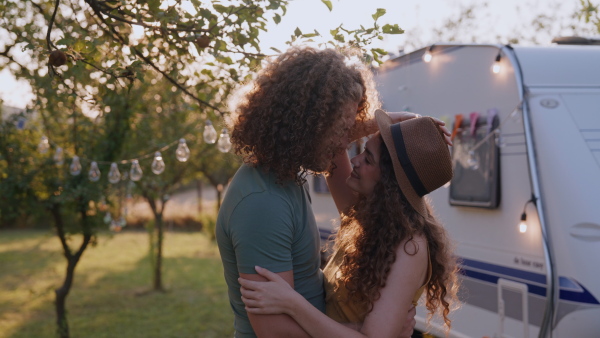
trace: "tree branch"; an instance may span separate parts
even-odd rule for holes
[[[49,20],[47,33],[46,38],[47,45],[48,49],[48,52],[52,52],[52,48],[57,49],[55,45],[52,43],[50,39],[52,27],[57,13],[60,1],[61,0],[56,0],[55,6],[51,19]]]

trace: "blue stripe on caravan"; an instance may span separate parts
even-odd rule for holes
[[[513,277],[541,284],[546,284],[546,275],[512,268],[505,267],[488,263],[462,258],[462,264],[469,267],[488,271],[493,272],[507,276]]]
[[[463,258],[462,260],[461,273],[468,277],[492,283],[497,285],[499,277],[512,280],[517,279],[528,281],[527,285],[529,293],[535,294],[544,297],[546,296],[546,279],[545,275],[497,265]],[[600,302],[581,284],[574,280],[560,275],[559,280],[559,299],[582,303],[600,305]],[[542,283],[544,286],[537,285]],[[472,270],[476,269],[481,271]]]

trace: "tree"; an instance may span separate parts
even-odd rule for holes
[[[39,116],[39,127],[27,138],[15,131],[0,138],[2,149],[13,149],[13,153],[3,152],[0,167],[4,169],[1,191],[16,191],[16,186],[30,187],[21,205],[40,207],[49,214],[67,262],[65,278],[62,285],[55,290],[58,335],[69,337],[66,309],[66,300],[73,283],[76,265],[89,245],[95,243],[96,230],[101,226],[102,197],[114,194],[113,187],[100,180],[107,173],[112,162],[124,162],[128,165],[144,151],[158,149],[174,134],[193,134],[201,119],[219,122],[227,113],[225,101],[239,82],[249,79],[264,57],[258,45],[259,33],[265,30],[267,19],[278,22],[285,13],[287,1],[279,0],[212,2],[188,1],[46,0],[24,2],[0,0],[0,36],[6,37],[0,44],[0,69],[8,67],[16,77],[28,81],[36,98],[31,107]],[[194,168],[213,175],[212,158],[211,165],[177,167],[155,180],[140,180],[137,188],[153,206],[155,220],[162,230],[162,213],[169,190],[194,175]],[[376,60],[386,52],[372,48],[366,52],[368,42],[385,34],[397,34],[402,32],[398,25],[379,25],[376,20],[386,13],[381,8],[373,15],[374,27],[350,30],[341,26],[331,32],[332,40],[324,43],[335,45],[348,44],[365,49],[365,54]],[[150,103],[148,96],[154,87],[162,89],[157,93],[170,119],[161,119],[156,109],[163,106]],[[43,134],[48,140],[46,154],[30,156]],[[304,34],[297,29],[291,40],[306,40],[321,36],[318,32]],[[77,155],[84,169],[81,174],[74,175],[70,166]],[[156,258],[161,259],[162,233],[159,229]],[[52,154],[59,154],[59,146],[67,161],[56,160]],[[180,125],[182,129],[169,135],[168,126]],[[99,167],[101,174],[93,170],[86,175],[94,160]],[[28,166],[15,166],[15,160],[27,159]],[[83,240],[77,246],[70,238],[80,234]],[[229,178],[225,175],[210,180],[225,183]],[[162,288],[159,262],[156,286]],[[208,151],[197,158],[209,160]],[[202,112],[190,120],[191,111]],[[331,9],[331,1],[322,1]],[[12,146],[16,138],[20,147]]]

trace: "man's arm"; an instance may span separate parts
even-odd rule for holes
[[[275,338],[279,337],[294,338],[306,338],[311,337],[296,322],[296,321],[286,314],[273,315],[253,314],[248,312],[248,318],[258,338]],[[276,273],[281,277],[293,288],[294,286],[294,281],[293,270]],[[257,281],[267,281],[267,279],[261,275],[255,274],[240,273],[240,277],[250,280]]]

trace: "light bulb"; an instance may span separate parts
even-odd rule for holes
[[[110,212],[107,212],[104,217],[103,220],[106,224],[110,224],[112,220],[112,218]]]
[[[53,159],[56,165],[59,166],[63,164],[64,162],[64,153],[62,148],[61,147],[57,147],[55,153],[53,157]]]
[[[432,59],[432,55],[429,49],[428,49],[423,56],[423,61],[427,63],[429,63]]]
[[[217,146],[218,150],[224,153],[228,152],[231,149],[232,145],[230,139],[230,137],[228,133],[227,128],[223,128],[218,141]]]
[[[108,179],[110,183],[115,184],[119,182],[121,178],[121,175],[118,168],[117,164],[114,161],[111,165],[110,170],[108,174]]]
[[[43,154],[45,154],[48,150],[50,147],[49,143],[49,139],[45,136],[42,136],[38,145],[38,151]]]
[[[519,231],[520,233],[524,233],[527,231],[526,214],[524,211],[521,216],[521,219],[519,225]]]
[[[190,155],[190,151],[186,143],[185,139],[182,138],[179,140],[179,144],[176,150],[176,156],[177,160],[181,162],[185,162],[189,159]]]
[[[492,66],[492,68],[491,68],[493,73],[496,74],[500,73],[501,67],[500,62],[496,61]]]
[[[133,181],[138,181],[142,178],[143,172],[141,168],[137,159],[133,159],[135,160],[132,160],[132,164],[131,168],[129,172],[130,179]]]
[[[503,148],[507,145],[506,144],[504,140],[504,137],[501,136],[501,132],[498,128],[494,133],[495,133],[495,141],[497,146],[501,148]]]
[[[155,154],[154,160],[153,161],[151,167],[152,172],[157,175],[161,174],[165,169],[165,164],[161,154],[158,150]]]
[[[203,133],[203,137],[205,142],[208,144],[213,144],[216,142],[217,138],[217,133],[215,129],[210,120],[207,120]]]
[[[72,162],[70,165],[69,170],[71,175],[75,176],[80,174],[82,169],[78,156],[73,156]]]
[[[468,154],[467,164],[471,170],[477,170],[479,167],[479,162],[475,153],[472,149]]]
[[[499,52],[496,57],[491,69],[494,74],[498,74],[499,73],[501,69],[501,65],[500,63],[501,59],[501,55],[500,52]]]
[[[90,169],[88,173],[88,177],[90,181],[95,182],[99,180],[101,176],[101,173],[98,167],[97,162],[93,161],[91,164],[91,165]]]
[[[125,227],[127,223],[125,218],[122,216],[118,219],[117,224],[121,227]]]

